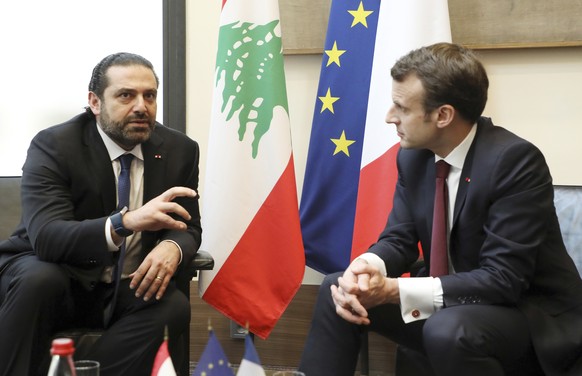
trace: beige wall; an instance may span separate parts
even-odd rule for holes
[[[493,118],[494,122],[507,128],[538,145],[546,156],[556,184],[582,185],[582,170],[578,166],[578,161],[582,161],[582,47],[563,48],[498,50],[480,51],[479,53],[490,77],[489,101],[484,114]],[[202,151],[201,172],[201,181],[204,181],[206,143],[210,121],[211,96],[213,84],[220,6],[218,1],[196,1],[196,7],[189,6],[187,10],[187,79],[188,93],[187,134],[200,142]],[[321,61],[321,55],[288,55],[285,59],[285,66],[294,151],[299,195],[302,184]],[[312,275],[308,273],[305,280],[311,280]]]

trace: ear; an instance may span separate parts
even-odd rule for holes
[[[97,95],[94,92],[90,91],[88,95],[88,103],[94,115],[97,116],[100,114],[101,101]]]
[[[446,104],[441,106],[436,110],[437,120],[437,127],[442,128],[444,128],[448,126],[453,120],[455,116],[455,108],[450,105]]]

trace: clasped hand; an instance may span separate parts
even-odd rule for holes
[[[198,194],[193,190],[186,187],[173,187],[148,202],[138,209],[127,212],[123,217],[124,227],[133,231],[157,231],[162,229],[177,230],[183,231],[187,229],[186,223],[172,218],[169,214],[173,213],[187,220],[191,219],[190,214],[180,205],[171,201],[178,197],[187,197],[194,198]],[[130,289],[136,289],[136,297],[142,297],[146,301],[155,295],[155,299],[161,299],[167,287],[179,264],[181,255],[177,245],[169,241],[163,241],[150,251],[136,271],[130,275]]]
[[[352,323],[357,324],[366,325],[370,324],[367,309],[381,304],[392,303],[398,303],[398,285],[395,279],[384,277],[377,268],[369,264],[364,259],[356,259],[351,263],[342,276],[338,278],[338,286],[332,285],[331,290],[332,298],[335,304],[337,314],[345,320]]]

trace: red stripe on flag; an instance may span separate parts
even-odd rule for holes
[[[263,339],[267,338],[274,326],[301,285],[305,267],[305,260],[300,227],[293,161],[292,155],[287,167],[245,232],[205,292],[203,298],[226,316],[242,325],[248,324],[251,331]]]
[[[360,172],[360,176],[354,226],[354,232],[351,255],[352,260],[367,250],[372,244],[376,242],[380,233],[385,227],[388,216],[392,208],[393,199],[397,178],[396,156],[400,145],[397,143],[378,158],[362,168]]]

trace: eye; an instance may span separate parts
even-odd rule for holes
[[[394,102],[394,107],[397,111],[402,112],[404,112],[404,107],[400,104],[396,102]]]

